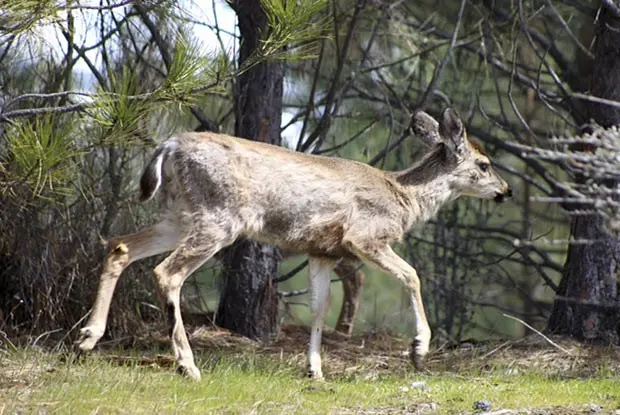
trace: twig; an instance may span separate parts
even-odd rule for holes
[[[514,320],[521,323],[522,324],[539,335],[550,344],[555,347],[559,350],[565,353],[570,356],[575,356],[570,351],[562,347],[556,343],[552,341],[549,337],[546,336],[541,332],[530,325],[524,321],[516,317],[503,313],[502,315],[506,317]]]
[[[60,347],[66,338],[71,334],[73,330],[77,327],[88,317],[89,317],[92,312],[92,309],[91,309],[80,318],[65,334],[58,342],[54,348],[53,350],[55,351],[60,350]]]
[[[338,58],[338,63],[334,73],[332,84],[326,95],[326,102],[324,112],[315,129],[301,145],[298,144],[298,150],[305,152],[318,140],[322,142],[330,126],[331,122],[333,106],[336,99],[337,91],[339,85],[339,81],[346,62],[346,56],[354,37],[354,30],[359,19],[359,16],[364,6],[364,1],[357,2],[341,51],[337,54]],[[336,19],[336,13],[334,13],[334,19]],[[302,138],[300,136],[300,143]]]
[[[17,348],[14,343],[12,343],[8,336],[5,332],[1,331],[0,332],[0,339],[1,339],[6,343],[8,350],[9,348],[12,352],[16,352],[17,350]]]
[[[608,105],[616,108],[620,108],[620,102],[613,100],[611,100],[590,95],[576,92],[571,94],[572,97],[581,99],[593,102],[600,104]]]
[[[438,82],[442,76],[444,70],[449,60],[453,50],[457,42],[458,34],[463,17],[465,6],[468,0],[461,0],[460,6],[452,37],[446,54],[429,85],[422,97],[415,105],[415,109],[424,109],[425,105],[429,98],[433,93]]]
[[[481,357],[480,356],[480,360],[484,360],[511,343],[512,343],[512,340],[509,340],[504,342],[487,353]]]
[[[292,291],[278,292],[278,296],[284,298],[303,295],[309,292],[309,288],[305,288],[307,289],[294,290]],[[340,278],[330,279],[330,283],[341,281],[341,279]]]
[[[96,11],[111,10],[117,8],[133,5],[134,0],[126,0],[119,3],[107,5],[91,6],[93,5],[82,5],[70,6],[66,5],[59,10],[98,10]]]
[[[295,276],[296,275],[305,268],[308,264],[308,259],[297,266],[292,270],[286,274],[282,276],[281,276],[274,280],[275,283],[280,283],[285,281]]]
[[[35,347],[38,342],[41,338],[45,337],[57,332],[62,331],[62,329],[56,329],[48,331],[47,331],[41,334],[32,342],[31,347]]]

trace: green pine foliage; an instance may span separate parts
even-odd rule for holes
[[[65,122],[59,123],[50,116],[46,115],[29,120],[20,120],[11,124],[5,132],[5,139],[7,143],[8,152],[3,164],[7,165],[14,180],[20,180],[30,191],[33,197],[44,197],[52,202],[55,196],[67,196],[70,192],[69,184],[78,172],[74,160],[80,153],[73,141],[74,134],[71,123]]]

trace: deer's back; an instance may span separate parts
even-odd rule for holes
[[[400,189],[385,172],[364,164],[344,159],[308,155],[269,145],[218,134],[204,133],[185,133],[174,137],[178,144],[173,165],[177,178],[192,209],[219,210],[243,224],[243,234],[251,238],[278,245],[292,251],[303,252],[318,256],[349,257],[347,250],[341,246],[348,233],[367,232],[370,238],[399,239],[404,231],[402,197]]]

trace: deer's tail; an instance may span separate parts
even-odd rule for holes
[[[153,198],[153,197],[164,181],[164,163],[168,155],[173,151],[176,146],[176,142],[169,140],[156,147],[157,148],[151,160],[147,166],[140,180],[140,188],[141,192],[139,198],[140,202],[146,202]]]

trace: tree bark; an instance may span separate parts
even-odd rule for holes
[[[280,258],[279,250],[275,247],[248,240],[241,239],[224,251],[221,257],[223,266],[221,295],[215,324],[250,338],[266,341],[277,332],[278,301],[274,279],[277,275]],[[279,145],[283,86],[283,68],[281,63],[277,61],[257,64],[241,74],[235,82],[235,136]],[[258,47],[261,34],[267,30],[267,20],[259,0],[237,0],[230,3],[237,15],[241,38],[238,62],[241,67],[254,54]]]
[[[571,238],[596,240],[589,244],[573,244],[569,248],[562,278],[549,322],[549,330],[554,333],[565,334],[583,340],[598,340],[608,343],[618,344],[620,335],[620,239],[608,233],[602,218],[594,215],[588,216],[575,216],[571,229]],[[596,33],[595,56],[590,84],[590,91],[593,96],[620,101],[620,19],[603,5],[598,18]],[[603,127],[609,127],[620,123],[620,110],[612,106],[586,102],[587,114]],[[618,184],[605,182],[600,185],[613,186]]]

